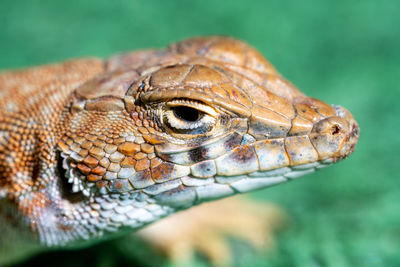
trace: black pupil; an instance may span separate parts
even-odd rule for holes
[[[174,113],[177,118],[190,122],[194,122],[198,120],[200,116],[200,114],[198,110],[196,109],[184,106],[179,106],[173,108]]]

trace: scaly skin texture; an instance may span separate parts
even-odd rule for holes
[[[12,253],[23,243],[26,251],[43,245],[52,246],[80,244],[127,229],[136,229],[177,211],[203,202],[284,182],[347,157],[353,150],[358,138],[358,126],[349,112],[342,108],[306,96],[282,78],[270,64],[255,50],[242,42],[226,37],[192,38],[172,45],[167,50],[149,50],[117,55],[106,60],[96,59],[81,59],[19,71],[4,72],[0,76],[0,209],[1,224],[8,234],[1,236],[2,253]],[[8,241],[16,236],[18,240]]]

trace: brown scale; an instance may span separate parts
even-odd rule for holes
[[[69,61],[63,64],[42,66],[35,69],[11,72],[0,74],[0,87],[5,94],[0,97],[0,106],[15,105],[14,109],[1,108],[0,113],[0,131],[8,133],[10,139],[0,145],[1,149],[0,160],[0,189],[8,188],[7,196],[13,201],[19,202],[18,208],[23,216],[32,217],[31,228],[35,233],[36,223],[34,218],[39,216],[42,211],[50,202],[43,192],[39,191],[46,183],[47,177],[41,176],[42,171],[41,166],[47,169],[56,164],[49,154],[52,149],[47,141],[46,137],[53,137],[57,139],[61,134],[59,124],[63,117],[62,113],[66,104],[68,95],[83,81],[102,71],[100,60],[85,60]],[[32,200],[23,200],[22,196],[37,189]],[[23,180],[17,179],[17,172],[27,177]],[[44,113],[43,107],[47,107],[48,112]],[[55,102],[52,96],[59,96]],[[59,90],[61,83],[64,90]],[[37,101],[29,101],[34,98]],[[8,157],[12,160],[4,160]]]

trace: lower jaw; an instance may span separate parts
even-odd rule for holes
[[[190,176],[181,177],[177,179],[181,185],[178,190],[175,188],[162,192],[158,192],[155,198],[159,204],[173,205],[176,208],[184,208],[204,202],[213,200],[233,195],[239,193],[243,193],[269,187],[278,184],[288,181],[313,172],[317,170],[331,165],[333,161],[330,159],[316,162],[287,167],[266,171],[258,171],[246,174],[234,176],[216,176],[208,178],[197,178]]]

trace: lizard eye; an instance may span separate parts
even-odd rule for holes
[[[201,115],[200,111],[194,108],[183,106],[176,106],[178,107],[173,107],[172,109],[175,117],[181,120],[185,121],[189,123],[191,122],[195,122],[199,120],[202,114]]]
[[[167,103],[164,113],[163,120],[166,125],[172,130],[177,133],[182,134],[201,134],[206,132],[210,130],[214,125],[216,121],[217,113],[214,109],[209,106],[199,102],[195,101],[177,99],[179,100],[173,100]]]

